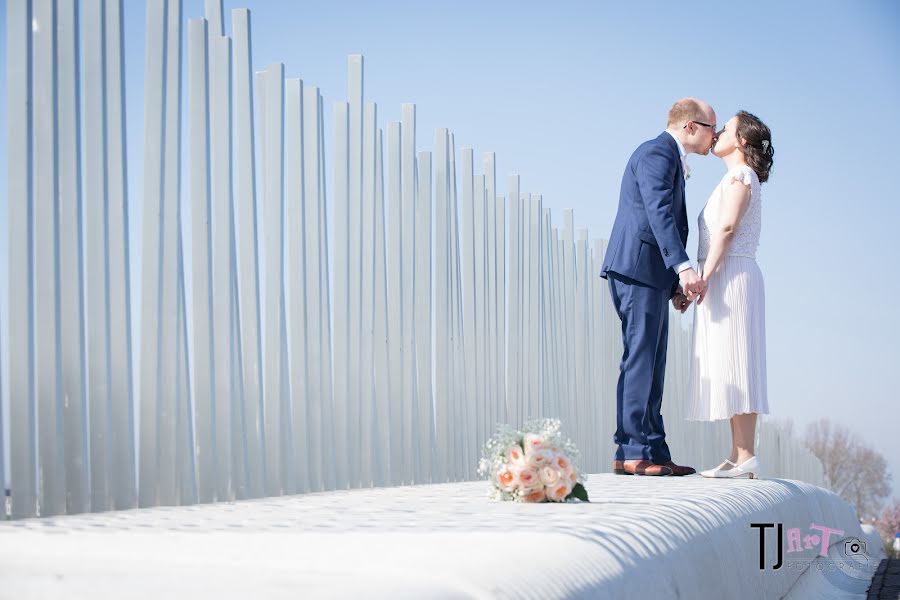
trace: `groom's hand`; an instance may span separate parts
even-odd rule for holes
[[[683,293],[679,292],[678,291],[672,299],[672,303],[674,307],[678,311],[683,314],[687,309],[691,302]]]

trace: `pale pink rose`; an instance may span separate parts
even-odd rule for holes
[[[544,489],[540,488],[524,496],[523,497],[523,501],[527,503],[538,503],[542,502],[546,499],[546,495]]]
[[[539,471],[540,481],[546,486],[551,487],[560,481],[562,474],[551,466],[543,466]]]
[[[551,501],[560,502],[564,501],[571,491],[570,486],[564,481],[559,481],[556,485],[547,488],[547,496]]]
[[[502,490],[508,492],[512,491],[516,486],[518,482],[518,479],[514,470],[507,468],[499,470],[496,477],[497,483]]]
[[[552,466],[560,471],[566,472],[570,471],[572,467],[571,463],[567,457],[561,454],[558,454],[554,457]]]
[[[544,440],[542,436],[532,433],[527,433],[524,438],[524,444],[526,456],[534,451],[543,450],[544,448]]]
[[[526,466],[525,456],[521,448],[517,445],[507,450],[507,460],[512,467],[522,468]]]
[[[536,469],[539,469],[550,464],[551,457],[548,452],[541,450],[533,450],[530,454],[526,454],[526,460],[529,466]]]
[[[517,475],[517,479],[522,489],[527,489],[539,487],[541,486],[537,470],[530,468],[525,468],[518,471]]]

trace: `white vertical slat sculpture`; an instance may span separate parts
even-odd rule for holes
[[[439,462],[441,449],[436,447],[436,427],[432,381],[432,331],[433,323],[432,282],[433,264],[432,259],[433,245],[432,236],[433,211],[432,188],[432,152],[423,151],[418,154],[415,173],[417,184],[413,208],[415,224],[411,229],[415,236],[413,245],[416,250],[412,256],[415,270],[415,285],[414,322],[408,325],[416,337],[406,345],[413,360],[404,375],[414,386],[418,375],[418,386],[409,388],[409,412],[404,411],[404,418],[410,419],[404,426],[404,458],[411,477],[407,482],[430,483],[438,481],[440,472]],[[413,466],[418,467],[413,476]]]
[[[543,203],[536,216],[538,226],[540,242],[538,246],[538,254],[541,266],[539,283],[540,299],[538,306],[538,328],[537,335],[540,342],[539,346],[540,364],[539,368],[540,372],[539,392],[540,396],[539,413],[542,418],[556,413],[553,407],[555,403],[551,397],[550,378],[550,363],[549,338],[546,326],[546,320],[551,313],[551,309],[549,300],[552,272],[548,263],[549,233],[548,209],[544,208]]]
[[[211,197],[209,217],[212,254],[211,285],[212,297],[211,314],[213,321],[209,324],[213,329],[214,398],[215,405],[213,427],[215,432],[216,466],[214,478],[217,498],[231,500],[235,497],[233,477],[234,457],[231,450],[234,431],[236,387],[231,366],[236,345],[235,332],[235,284],[236,274],[233,256],[234,241],[234,206],[232,136],[232,79],[231,40],[208,30],[210,155]]]
[[[497,380],[499,412],[498,422],[509,422],[509,417],[506,369],[507,361],[506,356],[508,351],[507,346],[507,268],[508,261],[506,252],[507,232],[506,198],[500,194],[495,198],[496,204],[497,221],[496,234],[496,253],[498,265],[497,278],[497,372]]]
[[[551,226],[548,242],[548,251],[551,286],[551,292],[549,300],[551,307],[551,315],[547,325],[552,332],[549,340],[552,357],[552,368],[551,385],[553,390],[558,390],[555,394],[555,414],[561,415],[566,406],[563,392],[565,388],[564,375],[561,368],[565,365],[564,356],[564,326],[562,304],[562,267],[560,245],[558,238],[558,229]]]
[[[521,396],[521,353],[520,348],[522,316],[521,307],[522,258],[521,253],[521,223],[522,205],[519,193],[519,176],[510,176],[508,185],[510,213],[508,264],[509,278],[507,292],[509,305],[508,313],[507,378],[506,388],[509,423],[516,428],[521,424],[522,415]]]
[[[455,135],[451,133],[449,141],[448,167],[450,236],[450,273],[451,291],[450,308],[451,320],[452,392],[451,438],[453,442],[451,449],[451,459],[453,463],[452,480],[462,480],[476,475],[473,465],[475,451],[467,443],[467,428],[465,424],[469,422],[465,395],[467,391],[467,382],[464,333],[463,329],[460,254],[459,208],[456,165],[456,152]]]
[[[146,238],[143,256],[150,252],[156,253],[158,259],[152,272],[158,294],[143,300],[145,321],[154,324],[156,337],[152,368],[143,360],[142,379],[155,378],[155,394],[142,409],[147,411],[146,418],[155,422],[147,426],[142,413],[140,488],[144,496],[139,499],[141,505],[173,505],[195,501],[193,474],[192,424],[185,421],[193,416],[189,409],[188,360],[186,329],[186,303],[180,203],[181,177],[181,4],[170,0],[162,6],[148,7],[155,15],[154,29],[159,29],[165,48],[165,60],[156,62],[162,87],[149,95],[158,117],[159,129],[145,140],[147,149],[159,147],[162,155],[149,176],[159,180],[155,190],[159,201],[145,206],[145,220],[156,220],[155,228],[157,235]]]
[[[572,209],[564,209],[563,243],[564,247],[563,259],[565,304],[564,309],[566,317],[565,330],[566,360],[566,412],[565,417],[568,422],[574,422],[576,415],[575,409],[577,404],[576,371],[575,367],[577,358],[575,341],[576,335],[575,275],[576,277],[574,234],[574,215]]]
[[[6,470],[5,466],[6,460],[6,448],[5,421],[4,412],[2,408],[2,402],[0,402],[0,482],[4,482],[0,486],[3,491],[3,517],[8,519],[8,514],[11,510],[11,499],[8,495],[8,488],[6,484]],[[0,387],[1,389],[5,382],[0,372]],[[3,332],[2,327],[0,329],[0,336]],[[0,360],[2,360],[2,353],[0,353]]]
[[[163,54],[157,50],[164,47],[166,39],[166,16],[167,0],[152,0],[147,3],[146,33],[145,96],[144,197],[142,269],[143,273],[140,384],[140,410],[141,444],[139,452],[139,501],[141,506],[152,506],[158,503],[158,465],[156,453],[158,421],[157,414],[159,382],[157,375],[159,367],[159,339],[160,305],[158,296],[161,286],[160,276],[162,265],[158,250],[162,231],[161,212],[163,208],[163,167],[164,151],[163,144],[164,114],[163,110],[165,70]]]
[[[377,449],[373,447],[374,435],[374,414],[378,409],[376,405],[380,400],[376,397],[374,385],[375,381],[373,348],[374,344],[375,296],[375,198],[377,125],[377,109],[375,103],[366,103],[364,107],[362,129],[362,178],[360,216],[361,229],[360,234],[361,249],[360,254],[360,311],[361,333],[359,383],[360,417],[360,432],[359,437],[361,460],[360,475],[363,487],[373,486],[374,461],[381,459],[376,455]]]
[[[543,365],[544,377],[541,391],[544,395],[544,412],[548,415],[559,415],[559,400],[556,391],[555,373],[553,360],[554,356],[554,342],[555,338],[551,323],[554,314],[553,290],[554,264],[553,264],[550,209],[543,207],[541,217],[541,232],[542,237],[541,254],[544,270],[542,289],[544,301],[542,305],[541,324],[541,334],[544,346],[543,359]]]
[[[391,480],[391,454],[390,439],[391,425],[390,414],[393,404],[391,370],[388,353],[391,341],[388,328],[386,232],[384,189],[383,131],[379,128],[376,140],[374,234],[374,312],[373,341],[375,384],[375,391],[377,403],[374,426],[373,452],[377,452],[379,460],[375,464],[374,486],[387,486]]]
[[[482,163],[485,179],[485,216],[486,220],[485,241],[486,315],[485,323],[487,332],[486,347],[487,389],[488,425],[491,432],[499,420],[500,385],[498,358],[498,345],[497,272],[498,254],[496,244],[497,237],[496,200],[496,182],[495,153],[485,152]]]
[[[245,420],[247,393],[246,395],[244,354],[241,342],[242,325],[240,305],[241,299],[238,272],[239,261],[238,256],[237,229],[236,219],[239,204],[237,200],[233,176],[232,179],[231,238],[233,242],[230,252],[232,279],[231,298],[231,348],[229,365],[231,370],[233,396],[231,404],[232,413],[231,426],[231,470],[232,491],[235,498],[245,498],[248,485],[248,425]],[[232,112],[231,133],[234,140],[233,93],[232,91]],[[236,154],[232,146],[231,155],[233,173]],[[230,84],[233,91],[233,76]]]
[[[352,487],[349,470],[349,404],[349,360],[349,232],[349,106],[347,102],[336,102],[333,109],[334,129],[334,212],[335,216],[334,267],[334,313],[333,317],[334,341],[334,411],[335,427],[334,466],[338,490]]]
[[[241,498],[260,496],[265,488],[265,431],[263,427],[262,302],[259,250],[260,246],[256,188],[256,130],[253,117],[254,113],[250,15],[247,9],[234,9],[232,13],[232,29],[234,38],[233,91],[235,224],[237,241],[236,261],[239,278],[236,284],[238,300],[237,314],[240,336],[239,345],[243,368],[242,406],[245,477],[236,484],[236,497]]]
[[[568,421],[566,416],[570,406],[568,391],[568,357],[567,334],[566,289],[565,284],[566,280],[565,253],[564,243],[560,238],[559,228],[553,228],[552,241],[554,252],[555,284],[556,288],[554,297],[556,309],[555,325],[557,334],[556,346],[557,358],[557,387],[559,398],[560,416]]]
[[[224,31],[223,12],[223,0],[204,0],[204,12],[207,23],[207,28],[211,38],[215,36],[221,37],[225,35]]]
[[[602,366],[605,362],[602,336],[603,324],[602,301],[608,294],[605,281],[597,275],[601,271],[604,252],[602,239],[593,239],[592,244],[592,257],[590,269],[592,293],[592,318],[591,355],[591,374],[592,378],[590,388],[592,395],[592,407],[595,412],[595,423],[598,431],[608,431],[611,423],[605,419],[604,408],[597,403],[597,390],[605,389],[613,383],[605,378],[606,374],[605,370]],[[595,462],[594,468],[598,469],[604,464],[610,464],[609,461],[597,462],[603,446],[609,446],[596,436],[592,436],[591,440],[592,444],[590,454]]]
[[[473,188],[474,224],[474,287],[475,307],[474,314],[476,370],[474,374],[476,385],[475,399],[476,405],[476,415],[474,422],[476,427],[478,447],[482,447],[492,432],[487,402],[486,383],[487,328],[485,323],[487,314],[486,299],[486,242],[485,178],[483,174],[477,174],[474,178]]]
[[[118,509],[134,508],[137,504],[134,415],[135,409],[135,386],[133,378],[133,352],[131,266],[130,222],[133,217],[129,208],[127,185],[125,74],[123,8],[123,0],[105,0],[105,37],[106,125],[107,220],[110,224],[107,242],[109,271],[109,361],[112,455],[110,459],[111,485],[114,507]]]
[[[435,348],[434,402],[435,406],[435,441],[438,461],[436,467],[439,482],[448,481],[450,472],[451,420],[450,407],[451,401],[450,310],[450,273],[449,250],[450,241],[449,208],[448,155],[449,138],[447,129],[439,129],[435,131],[434,150],[434,221],[435,233],[434,248]]]
[[[7,4],[6,20],[7,98],[7,148],[19,150],[7,152],[9,163],[7,173],[9,245],[9,289],[20,291],[9,296],[9,348],[24,350],[10,353],[9,385],[11,514],[14,519],[37,515],[37,469],[34,379],[34,267],[33,210],[34,206],[33,183],[33,126],[34,108],[32,92],[33,67],[32,38],[33,9],[31,0],[10,0]]]
[[[584,444],[593,429],[589,411],[590,402],[586,388],[587,374],[589,366],[587,355],[588,331],[589,326],[588,313],[588,289],[587,248],[586,244],[587,234],[586,230],[581,229],[575,247],[576,256],[575,295],[575,326],[576,338],[575,343],[577,361],[575,365],[576,373],[576,396],[577,400],[575,404],[575,434]]]
[[[323,407],[323,431],[322,436],[323,456],[323,483],[326,489],[337,489],[339,485],[337,478],[337,461],[334,454],[337,422],[334,412],[332,347],[333,349],[332,328],[328,326],[332,323],[330,273],[328,255],[329,243],[327,213],[325,207],[326,190],[325,177],[324,112],[323,97],[318,94],[318,151],[319,161],[318,218],[321,237],[319,252],[321,258],[319,286],[322,291],[322,333],[324,358],[322,371],[323,393],[321,400]]]
[[[82,267],[84,263],[83,243],[84,225],[82,215],[81,174],[81,147],[80,106],[78,6],[74,0],[58,1],[57,55],[58,191],[56,206],[58,224],[56,233],[60,259],[59,268],[59,327],[60,393],[62,425],[64,436],[62,443],[66,512],[84,512],[91,509],[90,496],[87,407],[84,304],[85,288]],[[97,87],[106,90],[101,82]]]
[[[541,195],[522,191],[519,175],[507,176],[505,193],[498,188],[495,153],[485,152],[477,174],[471,147],[457,153],[455,135],[437,128],[431,150],[416,148],[416,105],[401,104],[399,121],[388,122],[385,143],[375,102],[364,102],[363,56],[348,57],[348,99],[334,104],[333,121],[325,124],[322,92],[275,63],[254,76],[249,10],[232,10],[231,38],[225,36],[222,0],[204,0],[205,17],[187,21],[187,143],[190,240],[181,239],[181,0],[148,0],[144,84],[143,231],[140,356],[131,357],[131,305],[121,0],[9,0],[7,14],[7,78],[9,159],[10,419],[12,517],[204,502],[358,487],[453,481],[474,477],[480,450],[498,423],[556,416],[582,451],[582,468],[605,472],[611,460],[621,331],[605,282],[597,276],[607,244],[574,227],[574,211],[565,209],[560,229]],[[728,442],[728,428],[682,421],[690,336],[673,312],[665,401],[670,446],[685,463],[709,464]],[[759,427],[762,444],[777,449],[777,474],[822,483],[821,466],[789,433],[763,419]],[[140,407],[135,407],[131,367],[139,357]],[[325,157],[326,135],[333,135],[330,191]],[[132,425],[135,408],[140,410],[140,449]],[[185,263],[184,243],[191,244],[191,264]]]
[[[528,293],[529,297],[529,318],[528,322],[529,336],[529,366],[528,370],[529,380],[529,408],[527,416],[531,419],[542,417],[542,408],[541,388],[543,375],[541,357],[542,345],[540,316],[543,296],[541,285],[543,274],[543,267],[540,250],[541,244],[541,235],[540,218],[542,206],[542,195],[533,194],[527,207],[529,215],[529,259],[528,267],[530,272]]]
[[[532,362],[532,346],[534,342],[531,307],[536,300],[532,287],[533,271],[532,259],[531,211],[531,194],[526,192],[522,198],[521,226],[522,244],[522,278],[521,307],[522,311],[521,360],[521,397],[520,401],[521,409],[521,418],[523,423],[538,416],[533,413],[532,398],[535,392],[531,375],[534,370]]]
[[[206,19],[191,19],[188,25],[188,71],[190,162],[190,191],[192,210],[193,341],[195,350],[194,375],[196,430],[196,450],[199,472],[198,493],[202,502],[216,501],[217,453],[215,419],[215,398],[214,337],[223,332],[215,327],[214,290],[211,281],[213,273],[211,266],[215,249],[213,245],[211,205],[212,200],[210,162],[210,123],[209,62]]]
[[[360,487],[361,479],[362,448],[360,443],[362,410],[360,397],[361,377],[360,369],[361,335],[361,258],[362,151],[363,103],[363,56],[351,55],[348,59],[348,213],[349,242],[348,247],[348,351],[345,355],[348,365],[347,376],[349,380],[348,399],[348,437],[349,481],[352,487]]]
[[[323,349],[322,330],[322,234],[319,223],[320,215],[319,191],[321,186],[319,179],[319,88],[296,81],[302,96],[300,100],[301,121],[300,130],[301,164],[294,166],[289,163],[288,170],[298,169],[296,176],[302,185],[301,203],[297,206],[302,236],[299,259],[292,262],[290,277],[303,280],[303,297],[298,299],[291,294],[292,320],[304,323],[301,342],[294,333],[294,344],[302,344],[303,360],[293,356],[297,349],[291,352],[291,388],[298,386],[303,398],[305,429],[294,428],[294,464],[300,484],[297,491],[319,491],[323,489],[322,476],[323,449],[322,444],[323,413],[322,356]],[[295,372],[297,363],[303,363],[303,371]],[[290,202],[298,202],[297,194],[293,194]],[[296,414],[293,422],[299,426]],[[296,150],[297,141],[291,143]],[[304,440],[298,440],[298,436],[304,436]]]
[[[472,148],[462,148],[460,166],[460,190],[459,194],[462,217],[461,252],[461,286],[462,300],[465,367],[466,372],[465,385],[465,400],[467,421],[470,425],[465,428],[467,449],[477,449],[477,429],[471,426],[477,413],[477,383],[475,375],[477,371],[475,325],[476,312],[475,307],[475,234],[474,173],[473,152]]]
[[[403,482],[403,455],[402,434],[404,425],[403,412],[403,374],[406,355],[403,351],[404,312],[413,308],[404,304],[404,263],[409,261],[402,249],[404,217],[402,199],[401,138],[402,124],[396,121],[387,123],[387,159],[385,163],[388,184],[386,197],[388,218],[387,229],[387,259],[388,345],[386,354],[390,369],[389,378],[391,385],[389,412],[390,482],[395,485]],[[406,262],[400,257],[406,257]]]
[[[175,370],[174,389],[175,400],[174,419],[174,436],[175,440],[174,463],[171,467],[175,482],[175,488],[173,504],[193,504],[197,502],[196,451],[194,432],[190,378],[191,371],[187,327],[187,300],[184,261],[184,252],[180,216],[178,226],[177,257],[178,255],[176,297]]]
[[[58,312],[61,293],[57,285],[59,271],[58,234],[59,223],[56,203],[59,191],[57,87],[57,8],[54,0],[39,0],[35,3],[34,62],[35,66],[34,89],[35,116],[34,129],[35,180],[34,185],[35,330],[37,426],[46,435],[39,435],[40,485],[39,501],[42,516],[65,513],[65,484],[63,458],[63,427],[58,374],[60,341]]]
[[[430,192],[430,164],[417,168],[416,141],[416,105],[409,103],[401,105],[401,147],[400,151],[401,203],[401,299],[401,333],[400,348],[401,356],[400,381],[397,385],[397,392],[401,397],[402,437],[392,441],[401,445],[401,460],[395,481],[405,483],[423,483],[428,481],[432,470],[432,448],[418,444],[425,432],[418,431],[420,420],[414,404],[417,393],[422,394],[421,388],[417,389],[416,370],[417,366],[416,337],[419,330],[415,327],[419,314],[419,289],[426,284],[419,277],[419,255],[426,252],[430,259],[431,245],[419,246],[419,236],[423,233],[417,228],[420,216],[417,200],[420,187],[419,182],[427,172],[428,184],[424,188]],[[419,381],[430,381],[430,361],[426,366],[428,374],[421,377]],[[423,324],[419,329],[430,331],[430,320],[427,325]],[[430,355],[430,346],[421,348]],[[430,267],[427,286],[430,291]],[[426,448],[428,452],[420,452],[420,448]]]
[[[416,131],[416,105],[404,104],[401,108],[402,113],[400,154],[401,202],[403,206],[401,212],[412,210],[411,231],[405,231],[402,238],[403,255],[413,257],[408,264],[401,264],[404,294],[411,294],[413,318],[405,321],[403,327],[408,328],[415,321],[415,364],[409,367],[410,371],[414,367],[417,373],[415,410],[408,409],[409,427],[416,429],[419,445],[416,454],[414,481],[419,482],[431,481],[434,456],[431,420],[435,391],[431,384],[434,376],[432,366],[432,272],[433,266],[432,245],[434,214],[431,193],[432,172],[431,153],[420,153],[417,164],[415,155]],[[404,452],[414,453],[411,435],[410,445]]]
[[[167,23],[165,77],[163,189],[164,196],[162,250],[162,305],[160,323],[160,377],[158,446],[159,464],[159,503],[163,505],[178,505],[180,489],[178,474],[184,463],[179,460],[178,449],[184,449],[178,434],[185,432],[178,420],[182,413],[180,404],[188,400],[181,395],[182,390],[177,383],[178,371],[182,366],[178,360],[179,340],[184,308],[181,303],[183,292],[182,269],[183,265],[180,199],[181,185],[181,94],[182,5],[180,0],[169,0],[166,17]]]
[[[266,275],[265,288],[264,421],[265,425],[266,495],[280,495],[283,491],[283,483],[286,436],[282,429],[286,424],[286,406],[290,399],[285,393],[283,366],[285,361],[284,350],[285,309],[284,304],[284,179],[284,66],[280,63],[269,66],[258,78],[261,99],[262,133],[263,202]]]
[[[312,293],[306,275],[314,273],[307,260],[309,231],[306,227],[305,155],[308,150],[316,152],[317,143],[310,150],[306,145],[304,130],[304,113],[308,110],[317,113],[317,97],[307,110],[302,80],[292,77],[285,82],[285,145],[284,156],[285,174],[285,242],[286,264],[285,268],[287,328],[289,356],[287,362],[291,396],[291,449],[293,466],[285,483],[287,493],[302,493],[310,490],[310,450],[306,433],[312,430],[309,418],[310,397],[307,385],[310,379],[310,341],[307,302]],[[309,203],[315,208],[315,200]]]

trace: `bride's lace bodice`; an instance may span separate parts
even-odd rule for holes
[[[743,165],[728,171],[713,191],[698,219],[699,229],[699,237],[698,260],[704,260],[708,255],[710,247],[711,237],[710,232],[716,228],[720,212],[720,207],[725,187],[735,179],[751,186],[751,197],[747,208],[738,225],[727,255],[755,258],[760,239],[761,227],[761,186],[757,175],[751,168]]]

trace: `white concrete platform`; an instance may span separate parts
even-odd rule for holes
[[[818,550],[783,555],[786,563],[780,570],[759,570],[758,530],[750,527],[751,522],[784,523],[784,528],[799,527],[805,534],[812,523],[845,530],[845,535],[831,539],[832,551],[847,538],[863,536],[853,508],[829,491],[793,480],[711,480],[700,477],[641,477],[601,474],[587,476],[590,503],[528,505],[488,501],[485,481],[332,492],[186,507],[172,507],[0,522],[0,599],[77,598],[515,598],[782,598],[823,597],[863,597],[869,582],[863,577],[823,577],[810,571]],[[776,536],[768,530],[767,563],[775,564]],[[882,554],[869,550],[873,572]]]

